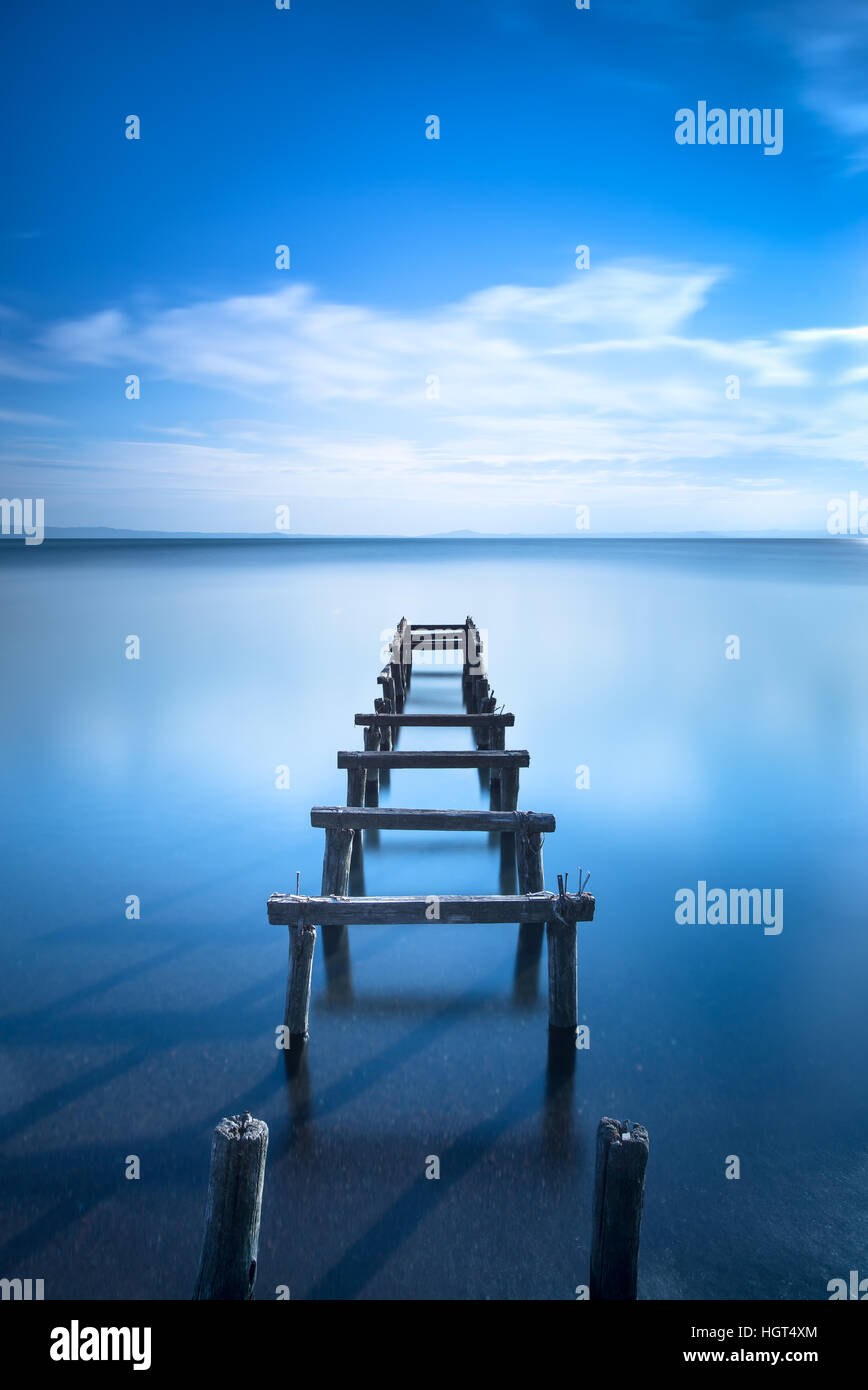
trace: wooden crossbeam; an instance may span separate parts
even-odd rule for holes
[[[529,766],[530,758],[528,750],[476,751],[408,751],[404,752],[362,751],[349,750],[337,752],[337,766],[342,769],[363,768],[425,768],[514,769]]]
[[[411,714],[357,713],[353,716],[355,726],[396,727],[444,727],[451,728],[470,727],[491,728],[514,727],[515,717],[513,713],[486,713],[482,714],[448,713]]]
[[[441,895],[390,897],[308,897],[274,893],[268,900],[268,920],[272,924],[294,927],[315,926],[514,923],[551,922],[557,915],[572,927],[578,921],[593,921],[595,899],[591,894],[559,895],[549,891],[524,895]]]
[[[351,830],[393,829],[400,830],[463,831],[472,830],[498,833],[515,833],[520,830],[538,834],[555,832],[556,826],[555,815],[548,813],[508,811],[440,810],[368,807],[340,807],[318,806],[311,809],[310,818],[312,827]]]

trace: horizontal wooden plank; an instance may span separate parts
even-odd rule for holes
[[[595,901],[591,894],[561,896],[548,891],[536,894],[505,896],[456,895],[393,897],[368,897],[348,898],[328,897],[308,898],[303,896],[275,894],[268,899],[268,921],[278,925],[428,925],[546,922],[554,917],[555,906],[577,921],[593,920]]]
[[[515,833],[523,821],[526,828],[538,833],[550,833],[556,830],[555,816],[551,813],[475,810],[441,810],[394,808],[331,807],[319,806],[311,809],[311,825],[316,828],[467,831],[472,830],[496,833]]]
[[[427,751],[381,752],[348,750],[337,752],[337,768],[358,766],[393,769],[410,768],[448,768],[497,769],[507,767],[529,767],[530,756],[526,750],[471,751],[451,752]]]
[[[353,720],[356,726],[399,727],[482,727],[486,728],[514,726],[515,716],[511,713],[497,713],[475,714],[461,713],[400,714],[356,713]]]

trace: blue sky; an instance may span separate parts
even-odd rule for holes
[[[45,497],[46,523],[174,530],[269,531],[285,505],[298,532],[569,531],[585,505],[594,531],[825,529],[827,500],[865,486],[868,373],[866,198],[868,187],[868,9],[855,4],[635,3],[631,0],[532,0],[378,3],[296,0],[283,12],[271,0],[71,5],[8,6],[3,21],[4,196],[0,225],[0,490],[4,496]],[[784,145],[777,157],[756,146],[679,146],[674,139],[676,109],[720,106],[782,109]],[[141,140],[124,138],[127,115],[141,117]],[[125,377],[141,377],[141,399],[125,399]],[[290,270],[275,269],[275,247],[290,246]],[[440,140],[425,139],[426,116],[440,117]],[[576,245],[590,246],[590,268],[575,268]]]

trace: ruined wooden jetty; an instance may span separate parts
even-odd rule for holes
[[[364,730],[364,749],[338,751],[337,766],[347,772],[346,806],[312,808],[311,825],[326,832],[321,897],[275,894],[268,900],[269,922],[288,926],[290,942],[285,1024],[292,1037],[307,1038],[311,975],[317,928],[344,932],[349,925],[519,923],[522,930],[545,930],[548,945],[549,1025],[555,1029],[577,1029],[577,923],[593,920],[595,901],[580,881],[578,893],[569,894],[559,876],[557,894],[545,890],[542,849],[544,837],[556,829],[554,814],[518,810],[520,769],[530,767],[528,750],[505,748],[506,729],[515,726],[515,715],[499,709],[488,678],[481,633],[469,616],[462,624],[410,624],[402,617],[386,649],[388,660],[376,679],[382,692],[371,712],[354,714],[354,724]],[[363,833],[371,830],[478,831],[501,835],[505,851],[517,861],[518,895],[428,895],[393,897],[348,897],[353,848]],[[424,810],[378,807],[380,772],[419,769],[474,769],[489,776],[490,810]],[[405,713],[404,707],[412,676],[415,653],[459,652],[465,713]],[[470,728],[477,750],[399,751],[395,746],[402,728]]]
[[[309,822],[325,834],[321,896],[275,893],[267,900],[269,922],[288,927],[290,950],[284,1022],[291,1038],[301,1043],[308,1035],[311,976],[317,929],[344,938],[349,925],[436,925],[519,924],[519,947],[539,949],[544,926],[548,950],[548,1006],[550,1038],[571,1047],[578,1025],[577,925],[594,919],[595,900],[580,879],[577,893],[567,893],[567,877],[558,875],[558,892],[544,888],[543,839],[557,828],[554,814],[518,809],[519,771],[531,765],[528,751],[505,749],[506,729],[514,727],[515,715],[499,709],[487,675],[481,634],[469,616],[463,624],[410,624],[402,617],[388,646],[388,660],[376,679],[382,691],[373,711],[354,715],[354,725],[363,729],[364,749],[339,751],[336,765],[347,772],[346,806],[313,806]],[[503,845],[514,846],[519,893],[482,895],[349,896],[352,850],[365,832],[400,831],[500,833]],[[648,1132],[640,1125],[603,1118],[598,1129],[589,1290],[592,1300],[636,1299],[638,1252],[648,1146]],[[474,769],[489,776],[490,810],[379,807],[379,773],[415,769]],[[414,653],[460,651],[464,713],[406,713],[404,707],[411,680]],[[398,751],[395,745],[403,728],[470,728],[477,750]]]

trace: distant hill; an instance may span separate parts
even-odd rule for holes
[[[73,540],[260,541],[283,544],[301,540],[308,541],[410,540],[423,542],[434,540],[476,541],[509,540],[570,540],[580,545],[589,541],[618,539],[631,540],[746,539],[831,539],[825,531],[718,532],[706,531],[684,532],[603,532],[483,533],[470,530],[458,530],[427,535],[337,535],[306,533],[243,533],[143,531],[108,527],[46,527],[46,540]]]

